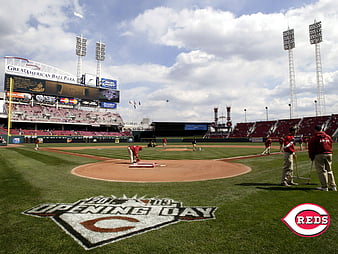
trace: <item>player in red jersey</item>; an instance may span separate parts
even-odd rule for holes
[[[272,140],[271,138],[267,138],[265,141],[265,149],[262,154],[263,155],[270,155]]]
[[[130,164],[135,163],[140,161],[139,155],[139,151],[143,150],[141,146],[137,146],[131,145],[132,146],[128,146],[128,148],[130,159]]]
[[[294,160],[296,156],[295,151],[295,140],[294,136],[296,132],[296,128],[295,127],[291,127],[290,126],[288,135],[284,138],[283,144],[284,158],[283,170],[281,184],[283,186],[296,185],[298,184],[293,182],[293,168]]]
[[[315,163],[315,167],[321,184],[320,190],[327,191],[329,186],[333,191],[337,191],[334,176],[332,169],[332,144],[333,142],[331,137],[323,131],[321,131],[321,126],[316,124],[315,129],[315,133],[308,143],[308,153],[311,160]]]

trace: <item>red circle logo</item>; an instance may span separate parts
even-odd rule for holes
[[[320,206],[315,204],[308,203],[304,203],[295,207],[291,210],[289,212],[282,220],[294,233],[300,236],[305,237],[313,237],[318,236],[324,233],[328,228],[330,224],[330,216],[326,210]]]

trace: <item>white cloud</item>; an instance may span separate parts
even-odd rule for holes
[[[334,1],[326,0],[297,9],[291,9],[283,13],[264,14],[258,13],[236,17],[232,13],[211,8],[201,9],[185,9],[178,11],[173,9],[160,7],[145,12],[134,19],[130,26],[130,30],[135,34],[146,36],[149,41],[167,46],[174,46],[185,51],[177,56],[175,65],[171,66],[167,77],[173,82],[169,89],[158,89],[158,93],[165,93],[176,100],[183,107],[193,107],[198,104],[202,107],[209,107],[210,116],[200,115],[196,119],[211,116],[213,105],[231,105],[234,112],[234,117],[238,119],[244,107],[250,109],[253,119],[260,120],[265,120],[264,110],[266,105],[277,113],[270,112],[271,117],[280,118],[287,118],[289,98],[288,55],[283,49],[282,32],[287,30],[288,26],[295,29],[296,39],[296,47],[294,51],[294,58],[296,74],[297,98],[300,109],[300,115],[307,115],[313,112],[309,103],[316,97],[316,84],[314,47],[310,45],[308,35],[308,26],[313,23],[315,18],[321,18],[323,25],[322,61],[330,63],[329,69],[336,70],[338,65],[333,61],[337,53],[336,46],[337,37],[336,33],[325,33],[325,23],[333,32],[336,23],[337,5]],[[334,78],[323,68],[325,80],[325,85],[329,87]],[[327,103],[328,112],[334,113],[334,103]],[[194,115],[187,113],[187,118]],[[286,109],[282,113],[281,108]]]

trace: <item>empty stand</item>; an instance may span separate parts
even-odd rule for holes
[[[229,136],[230,137],[248,137],[255,123],[254,122],[251,122],[247,123],[237,123],[233,131]]]
[[[277,122],[278,121],[263,121],[261,122],[256,122],[256,123],[253,130],[250,134],[250,137],[265,137],[270,136],[271,131],[272,131],[275,126]]]

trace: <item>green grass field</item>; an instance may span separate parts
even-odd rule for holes
[[[96,162],[95,160],[45,151],[35,151],[32,144],[18,147],[0,149],[0,168],[1,216],[0,253],[120,253],[146,254],[153,253],[317,253],[338,253],[338,244],[337,240],[338,226],[337,192],[322,192],[314,190],[317,185],[302,184],[298,186],[286,187],[279,186],[282,167],[282,154],[240,160],[236,161],[252,168],[250,173],[232,178],[195,182],[173,183],[130,183],[108,182],[77,177],[70,173],[71,169],[79,165]],[[183,203],[184,206],[208,206],[217,207],[214,219],[190,222],[184,221],[128,238],[87,251],[49,218],[39,218],[22,214],[26,210],[42,203],[73,203],[81,199],[99,196],[112,196],[110,195],[132,197],[136,195],[149,197],[169,198]],[[327,231],[320,236],[307,238],[295,235],[281,220],[291,209],[302,203],[313,203],[321,206],[327,210],[331,217],[331,223]],[[261,143],[250,148],[230,148],[208,147],[196,152],[189,151],[181,152],[160,152],[155,148],[144,149],[141,159],[213,159],[261,153],[264,149]],[[99,144],[96,149],[77,150],[77,152],[109,157],[127,159],[128,155],[125,148],[102,149]],[[299,152],[297,162],[300,175],[307,177],[311,163],[306,152]],[[313,171],[311,183],[318,183],[318,177]],[[338,156],[334,155],[333,170],[337,169]],[[58,146],[55,144],[42,144],[41,147]],[[338,144],[334,145],[334,153],[338,154]]]

